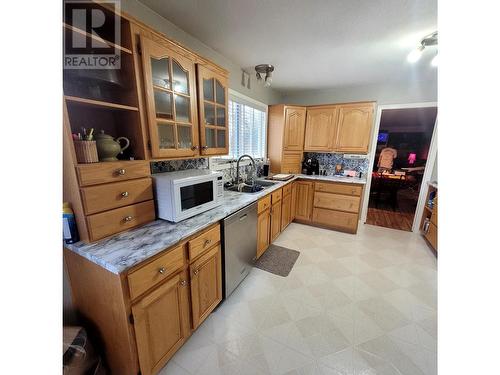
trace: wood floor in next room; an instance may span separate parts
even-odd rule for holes
[[[162,371],[162,375],[260,374],[315,375],[368,375],[432,375],[437,373],[437,261],[422,238],[417,234],[368,225],[361,225],[356,236],[292,223],[274,243],[299,250],[301,254],[289,276],[284,278],[255,268],[239,287],[202,325],[176,354]]]

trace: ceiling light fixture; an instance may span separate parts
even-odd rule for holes
[[[438,33],[437,31],[428,35],[422,39],[419,46],[414,50],[409,53],[407,57],[408,62],[413,63],[417,62],[421,57],[425,48],[428,47],[433,46],[437,46],[438,42]],[[437,64],[437,54],[433,61],[436,60],[436,65],[434,65],[434,62],[430,63],[434,66],[438,65]]]
[[[274,66],[269,64],[260,64],[256,66],[255,67],[256,75],[258,82],[260,82],[264,81],[264,86],[267,87],[271,86],[272,80],[272,73],[274,70]],[[263,80],[262,76],[264,73],[265,75],[264,79]]]

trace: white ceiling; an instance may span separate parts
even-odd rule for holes
[[[207,0],[139,0],[182,29],[249,71],[254,72],[253,66],[263,63],[274,64],[273,88],[284,92],[297,90],[375,84],[391,81],[434,81],[438,70],[429,64],[436,51],[435,46],[425,51],[421,60],[412,65],[405,60],[408,52],[417,46],[422,37],[437,29],[437,0]]]

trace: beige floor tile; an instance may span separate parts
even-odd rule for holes
[[[288,277],[281,277],[255,268],[236,290],[194,333],[160,373],[164,375],[399,375],[437,375],[437,260],[420,235],[368,225],[360,225],[358,234],[354,235],[293,223],[276,239],[275,244],[300,251],[300,256]]]

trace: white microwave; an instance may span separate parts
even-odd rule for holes
[[[158,216],[163,219],[174,222],[178,222],[218,206],[222,203],[223,193],[223,177],[221,172],[215,172],[207,169],[205,170],[190,170],[153,174],[154,188],[158,212]]]

